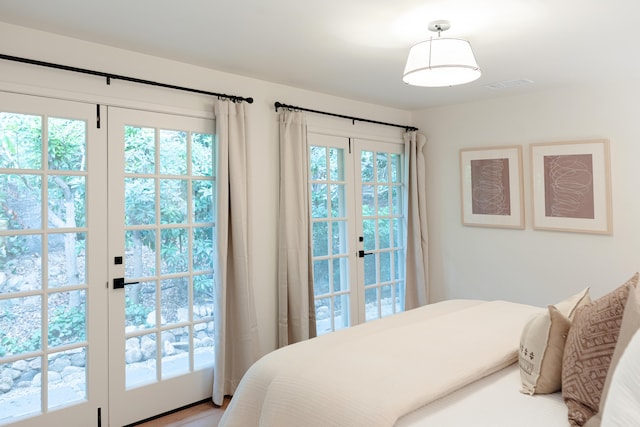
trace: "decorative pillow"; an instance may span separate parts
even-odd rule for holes
[[[608,396],[603,408],[602,425],[609,427],[625,427],[638,425],[640,418],[640,380],[640,365],[637,360],[640,359],[640,332],[636,332],[623,353],[613,374]]]
[[[541,394],[557,392],[561,387],[561,376],[562,358],[567,334],[571,325],[571,320],[577,308],[591,302],[588,288],[553,306],[549,306],[547,312],[534,316],[524,327],[520,343],[519,363],[522,385],[521,392],[531,394]]]
[[[617,367],[621,359],[634,335],[640,328],[640,291],[637,287],[633,287],[630,292],[625,308],[619,335],[618,339],[611,361],[600,401],[598,414],[589,419],[585,426],[588,427],[598,427],[602,425],[610,425],[608,424],[603,424],[603,410],[609,400],[609,390],[613,387],[612,382],[613,375],[620,376],[617,372]],[[640,342],[640,336],[634,339]],[[640,397],[640,391],[638,391],[638,397]]]
[[[630,291],[638,283],[638,272],[631,279],[610,293],[589,304],[578,309],[568,334],[564,352],[562,371],[562,391],[564,400],[568,408],[568,416],[571,426],[583,426],[598,410],[600,400],[611,359],[615,349],[621,326],[624,310]]]

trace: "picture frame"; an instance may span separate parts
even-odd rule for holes
[[[530,145],[533,222],[533,229],[602,234],[612,234],[611,182],[610,169],[610,145],[607,139],[595,139],[591,140],[549,143],[538,143]]]
[[[522,146],[503,146],[497,147],[460,149],[461,197],[462,224],[470,226],[524,229],[524,212],[522,166]]]

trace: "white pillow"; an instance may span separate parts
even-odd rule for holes
[[[604,406],[602,420],[602,426],[611,427],[625,427],[638,425],[640,418],[640,362],[640,331],[637,331],[634,335],[621,357],[617,366],[614,372],[606,400]]]
[[[571,325],[571,320],[577,308],[591,302],[589,295],[589,287],[582,291],[554,305],[548,307],[548,311],[532,317],[523,329],[520,342],[519,362],[522,385],[521,392],[531,395],[553,393],[559,391],[561,387],[561,371],[564,347],[567,335]]]

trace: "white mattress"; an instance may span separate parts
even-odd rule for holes
[[[455,392],[402,417],[396,422],[395,427],[459,427],[463,426],[484,427],[568,427],[567,408],[562,399],[561,393],[531,396],[519,392],[521,383],[518,365],[514,364],[473,383]]]

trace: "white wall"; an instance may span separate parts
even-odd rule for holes
[[[250,106],[250,209],[261,214],[250,219],[250,254],[256,288],[256,298],[262,353],[276,347],[276,225],[278,190],[277,118],[272,105],[276,101],[384,121],[418,126],[428,137],[428,187],[430,250],[430,275],[433,301],[451,298],[499,298],[543,305],[553,303],[588,285],[595,297],[607,292],[640,268],[640,203],[636,186],[640,181],[640,137],[634,93],[640,89],[638,84],[566,89],[420,111],[415,113],[368,104],[179,63],[136,53],[0,23],[0,53],[75,66],[212,91],[255,97],[255,103]],[[566,141],[587,138],[608,138],[611,142],[614,235],[606,236],[531,230],[528,143]],[[511,230],[461,226],[460,217],[460,184],[458,158],[460,148],[515,144],[524,146],[524,162],[526,230]],[[115,81],[109,86],[100,78],[0,60],[0,89],[117,105],[197,115],[211,115],[212,100],[208,97]],[[311,125],[369,134],[399,135],[400,130],[311,115]]]
[[[260,331],[262,354],[276,348],[277,314],[276,296],[277,252],[276,232],[278,196],[278,124],[273,105],[275,101],[315,109],[387,122],[411,125],[409,112],[345,99],[198,67],[6,24],[0,22],[0,53],[50,62],[205,90],[254,98],[255,102],[250,107],[249,187],[250,211],[260,213],[250,218],[249,252],[256,292],[257,313]],[[211,117],[213,100],[209,97],[188,94],[168,89],[152,88],[115,80],[108,86],[103,78],[0,60],[0,90],[5,90],[98,103]],[[308,124],[345,132],[355,132],[361,135],[385,135],[399,137],[401,129],[366,124],[310,114]]]
[[[433,301],[453,298],[505,299],[541,305],[552,304],[587,286],[591,287],[593,297],[597,297],[613,289],[640,269],[640,139],[637,98],[640,85],[635,82],[599,87],[568,88],[535,94],[529,94],[414,112],[414,124],[427,135],[428,143],[428,216],[430,236],[430,275]],[[611,143],[613,218],[613,234],[609,236],[562,232],[532,230],[529,143],[579,140],[606,137]],[[523,145],[526,230],[471,227],[461,225],[460,199],[459,152],[461,148],[494,146]]]

